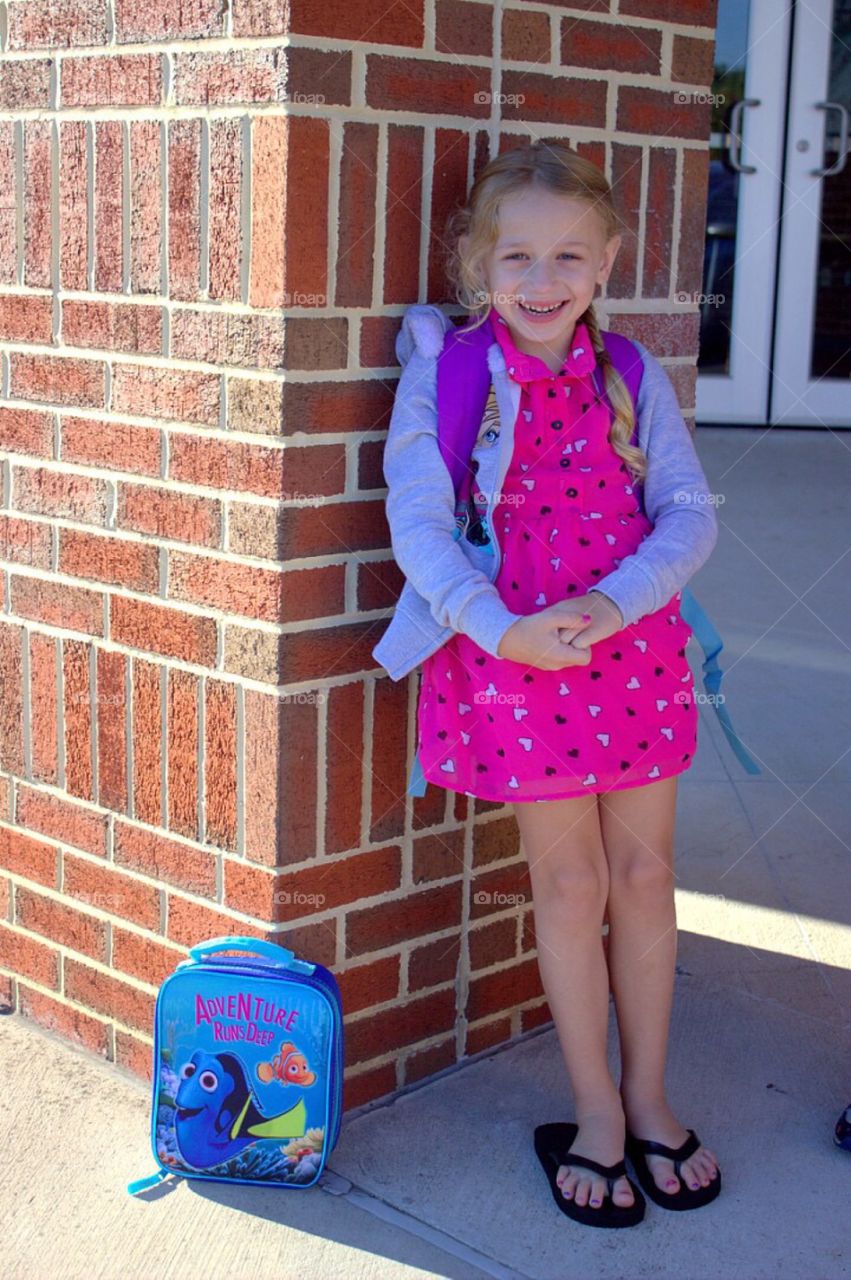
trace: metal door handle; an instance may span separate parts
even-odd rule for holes
[[[840,135],[837,158],[833,165],[810,171],[815,176],[825,177],[840,173],[845,167],[847,161],[849,129],[849,112],[842,103],[830,101],[822,101],[814,104],[816,108],[828,111],[834,110],[839,112],[840,118]]]
[[[739,173],[754,173],[758,171],[755,166],[743,164],[741,160],[742,149],[741,124],[742,115],[746,107],[757,106],[761,105],[761,100],[753,98],[743,98],[735,103],[730,114],[729,129],[730,136],[729,153],[729,162],[731,167]]]

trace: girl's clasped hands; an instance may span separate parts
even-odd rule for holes
[[[536,613],[522,617],[505,632],[498,649],[498,656],[544,670],[556,670],[566,666],[587,665],[591,660],[591,646],[623,629],[624,623],[619,608],[600,592],[590,592],[583,596],[559,602]]]

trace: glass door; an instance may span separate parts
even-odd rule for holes
[[[851,0],[799,0],[796,8],[790,95],[790,122],[787,145],[785,210],[778,278],[776,357],[771,419],[778,424],[851,427],[851,173],[848,152],[851,97]]]
[[[713,85],[708,202],[702,295],[698,298],[700,314],[700,353],[698,362],[697,423],[767,424],[771,389],[771,358],[776,270],[780,222],[787,66],[791,28],[792,0],[719,0]]]
[[[851,0],[719,0],[703,289],[699,302],[701,320],[697,396],[697,423],[839,427],[851,427],[851,168],[848,157],[851,98]]]

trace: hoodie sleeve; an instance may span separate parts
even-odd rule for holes
[[[455,496],[451,478],[441,455],[437,435],[436,384],[437,358],[415,346],[410,351],[399,380],[384,453],[383,471],[388,488],[386,511],[394,556],[406,578],[427,602],[438,624],[466,634],[494,658],[503,634],[522,616],[509,611],[494,585],[482,571],[474,567],[456,539]],[[397,353],[404,358],[405,350],[397,345]]]
[[[645,365],[637,403],[639,437],[649,462],[643,490],[644,510],[655,527],[634,552],[622,560],[618,568],[604,578],[591,590],[599,590],[619,607],[626,626],[661,608],[683,587],[709,557],[717,541],[718,527],[714,506],[692,437],[683,419],[671,380],[657,360],[641,343],[637,343]]]

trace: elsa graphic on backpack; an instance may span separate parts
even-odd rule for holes
[[[709,1204],[722,1188],[718,1160],[668,1106],[664,1079],[676,950],[673,836],[678,778],[696,758],[698,713],[686,648],[693,630],[681,611],[687,582],[710,555],[718,535],[712,496],[668,374],[645,346],[599,328],[593,299],[610,274],[623,238],[612,191],[602,171],[562,143],[548,141],[505,151],[486,165],[448,226],[448,275],[469,322],[458,328],[435,306],[409,307],[396,349],[404,363],[383,458],[393,552],[406,580],[392,622],[373,652],[395,681],[422,663],[417,716],[417,765],[424,783],[514,807],[532,886],[539,967],[574,1095],[575,1120],[538,1125],[533,1143],[559,1210],[582,1225],[626,1228],[643,1220],[647,1196],[665,1209],[688,1210]],[[606,1038],[610,986],[616,1007],[623,1073],[617,1086],[607,1065]],[[609,922],[608,955],[601,939],[604,918]],[[628,1157],[640,1187],[626,1174]]]

